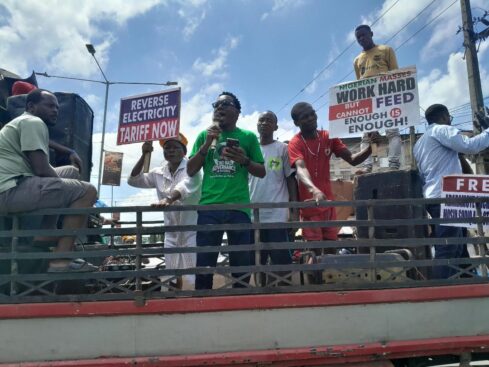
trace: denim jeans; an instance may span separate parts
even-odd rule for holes
[[[278,265],[291,264],[292,260],[288,249],[277,249],[275,250],[262,250],[260,256],[261,265],[265,265],[267,262],[269,256],[271,260],[271,264]],[[264,229],[260,231],[260,241],[265,243],[270,242],[285,242],[289,241],[288,230],[286,229]]]
[[[246,213],[236,210],[219,210],[215,211],[198,211],[198,225],[228,224],[251,223],[250,218]],[[218,230],[214,231],[201,231],[197,232],[196,242],[197,246],[220,246],[223,238],[224,230]],[[228,245],[237,245],[252,244],[251,235],[249,228],[244,230],[227,230]],[[251,251],[240,251],[238,252],[229,252],[230,266],[248,266],[252,264]],[[197,267],[215,267],[217,263],[218,252],[197,253]],[[196,274],[195,289],[212,289],[213,283],[213,274]],[[238,289],[245,286],[236,282],[233,287]],[[237,278],[243,275],[243,273],[233,273],[232,276]],[[241,280],[248,284],[250,276],[248,276]]]
[[[458,245],[434,245],[435,253],[435,259],[442,259],[461,258],[468,257],[468,253],[465,244],[460,244]],[[443,225],[434,225],[434,229],[432,237],[439,238],[454,237],[459,238],[464,237],[463,232],[463,228]],[[432,273],[432,279],[446,279],[455,274],[458,271],[448,266],[434,266]],[[427,205],[426,208],[432,218],[440,218],[440,204],[433,204],[431,205]]]
[[[271,249],[269,250],[261,250],[260,255],[260,261],[261,265],[266,265],[269,257],[271,265],[284,265],[291,264],[292,260],[290,252],[288,249]],[[289,238],[288,229],[264,229],[260,230],[260,241],[264,243],[277,242],[288,242]],[[263,285],[270,285],[271,283],[276,281],[276,277],[272,275],[264,273],[259,273],[259,282]],[[278,276],[290,278],[290,271],[278,271],[274,273]],[[290,285],[286,282],[282,281],[278,281],[276,285]],[[251,233],[253,239],[254,241],[254,232]]]

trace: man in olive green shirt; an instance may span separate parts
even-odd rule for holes
[[[0,131],[0,211],[7,213],[23,212],[47,208],[79,208],[92,207],[96,200],[97,192],[91,184],[71,178],[63,178],[59,177],[76,177],[76,168],[72,167],[53,168],[49,163],[49,140],[48,125],[54,125],[57,119],[59,107],[56,97],[48,91],[37,88],[28,94],[26,100],[26,112],[8,123]],[[74,261],[57,259],[51,261],[48,271],[52,272],[75,271],[92,271],[96,269],[90,264],[81,260]],[[72,229],[81,228],[86,225],[86,216],[65,215],[63,222],[63,229]],[[73,251],[74,237],[67,236],[57,239],[56,252]],[[43,228],[53,224],[53,217],[43,217]]]
[[[241,129],[236,126],[241,109],[240,103],[236,96],[229,92],[222,92],[213,106],[214,110],[213,119],[214,123],[206,131],[202,131],[198,136],[192,150],[187,166],[188,175],[193,176],[203,167],[203,175],[202,194],[199,204],[203,205],[232,203],[239,204],[246,204],[250,203],[248,184],[248,174],[259,177],[265,177],[264,161],[256,135],[250,131]],[[209,210],[198,212],[198,224],[223,224],[250,223],[250,210]],[[224,231],[202,231],[197,233],[196,246],[221,246]],[[227,233],[229,245],[251,244],[251,230],[229,230]],[[246,266],[252,263],[251,254],[247,252],[230,252],[230,266]],[[197,253],[197,267],[207,266],[216,267],[218,252]],[[213,274],[196,274],[195,289],[212,289],[213,283]],[[249,276],[243,278],[241,283],[234,282],[232,287],[244,287],[249,280]],[[243,274],[233,273],[235,279]]]

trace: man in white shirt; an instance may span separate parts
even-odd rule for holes
[[[441,104],[434,104],[426,109],[425,116],[429,124],[426,131],[414,146],[413,152],[423,184],[423,194],[425,198],[440,198],[442,190],[442,180],[444,176],[463,173],[459,153],[470,154],[475,154],[489,147],[489,133],[486,129],[479,135],[469,138],[454,127],[450,126],[453,118],[449,113],[447,107]],[[441,259],[467,257],[466,246],[461,244],[459,245],[435,245],[435,259]],[[433,234],[435,238],[454,237],[463,237],[462,228],[458,227],[435,225]],[[456,271],[446,266],[438,266],[433,269],[433,277],[437,279],[445,279],[453,275]],[[433,218],[440,218],[440,204],[426,205],[427,210]]]
[[[160,141],[165,161],[161,167],[154,168],[148,173],[142,173],[145,153],[153,150],[151,142],[145,142],[142,147],[142,155],[134,167],[128,180],[129,185],[141,188],[156,188],[159,202],[152,206],[163,207],[170,205],[193,205],[198,204],[200,197],[201,181],[202,177],[200,172],[191,177],[187,176],[187,161],[185,157],[187,150],[187,139],[181,133],[178,138],[172,138]],[[184,232],[165,232],[164,246],[168,248],[177,247],[195,247],[196,231],[186,231]],[[165,254],[165,261],[166,269],[179,269],[192,268],[196,266],[196,253],[177,253],[175,254]],[[197,213],[193,211],[164,211],[164,225],[197,225]],[[187,284],[193,284],[194,275],[186,275],[185,279]],[[177,288],[182,288],[182,281],[178,278]]]
[[[259,135],[260,147],[264,158],[266,174],[264,178],[260,178],[253,176],[249,176],[249,185],[251,202],[256,203],[297,201],[297,182],[294,174],[295,170],[290,167],[287,144],[274,140],[274,133],[278,128],[277,116],[271,111],[267,111],[259,115],[257,127]],[[268,209],[264,208],[259,210],[259,221],[262,223],[271,223],[276,222],[281,223],[289,221],[289,212],[288,208],[280,208]],[[276,250],[265,250],[261,252],[260,260],[262,265],[266,264],[269,256],[272,264],[276,265],[291,264],[291,257],[288,249],[278,249]],[[289,241],[288,230],[284,228],[278,228],[276,229],[264,229],[260,230],[260,241],[265,242],[285,242]],[[297,211],[293,210],[290,220],[297,220]]]

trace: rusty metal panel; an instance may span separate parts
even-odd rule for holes
[[[239,351],[302,348],[313,346],[335,346],[380,343],[384,345],[395,342],[481,335],[489,335],[489,324],[480,321],[489,318],[488,298],[472,298],[449,301],[385,303],[379,304],[291,308],[267,310],[247,310],[220,312],[204,312],[166,315],[162,314],[89,317],[71,317],[0,320],[0,330],[9,330],[0,334],[0,362],[7,362],[112,357],[140,357],[144,356],[234,352]]]

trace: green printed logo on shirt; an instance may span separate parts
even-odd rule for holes
[[[211,169],[211,177],[215,178],[216,177],[231,177],[235,175],[236,171],[236,166],[235,162],[231,160],[219,159],[214,158],[213,160],[214,164]]]
[[[210,176],[213,178],[234,177],[237,171],[237,167],[234,161],[223,158],[222,155],[223,150],[227,144],[224,142],[219,143],[214,151],[212,160],[213,164],[210,170]]]
[[[268,170],[276,171],[281,170],[282,166],[282,161],[281,157],[269,157],[269,159],[267,161],[267,167],[270,169]]]

